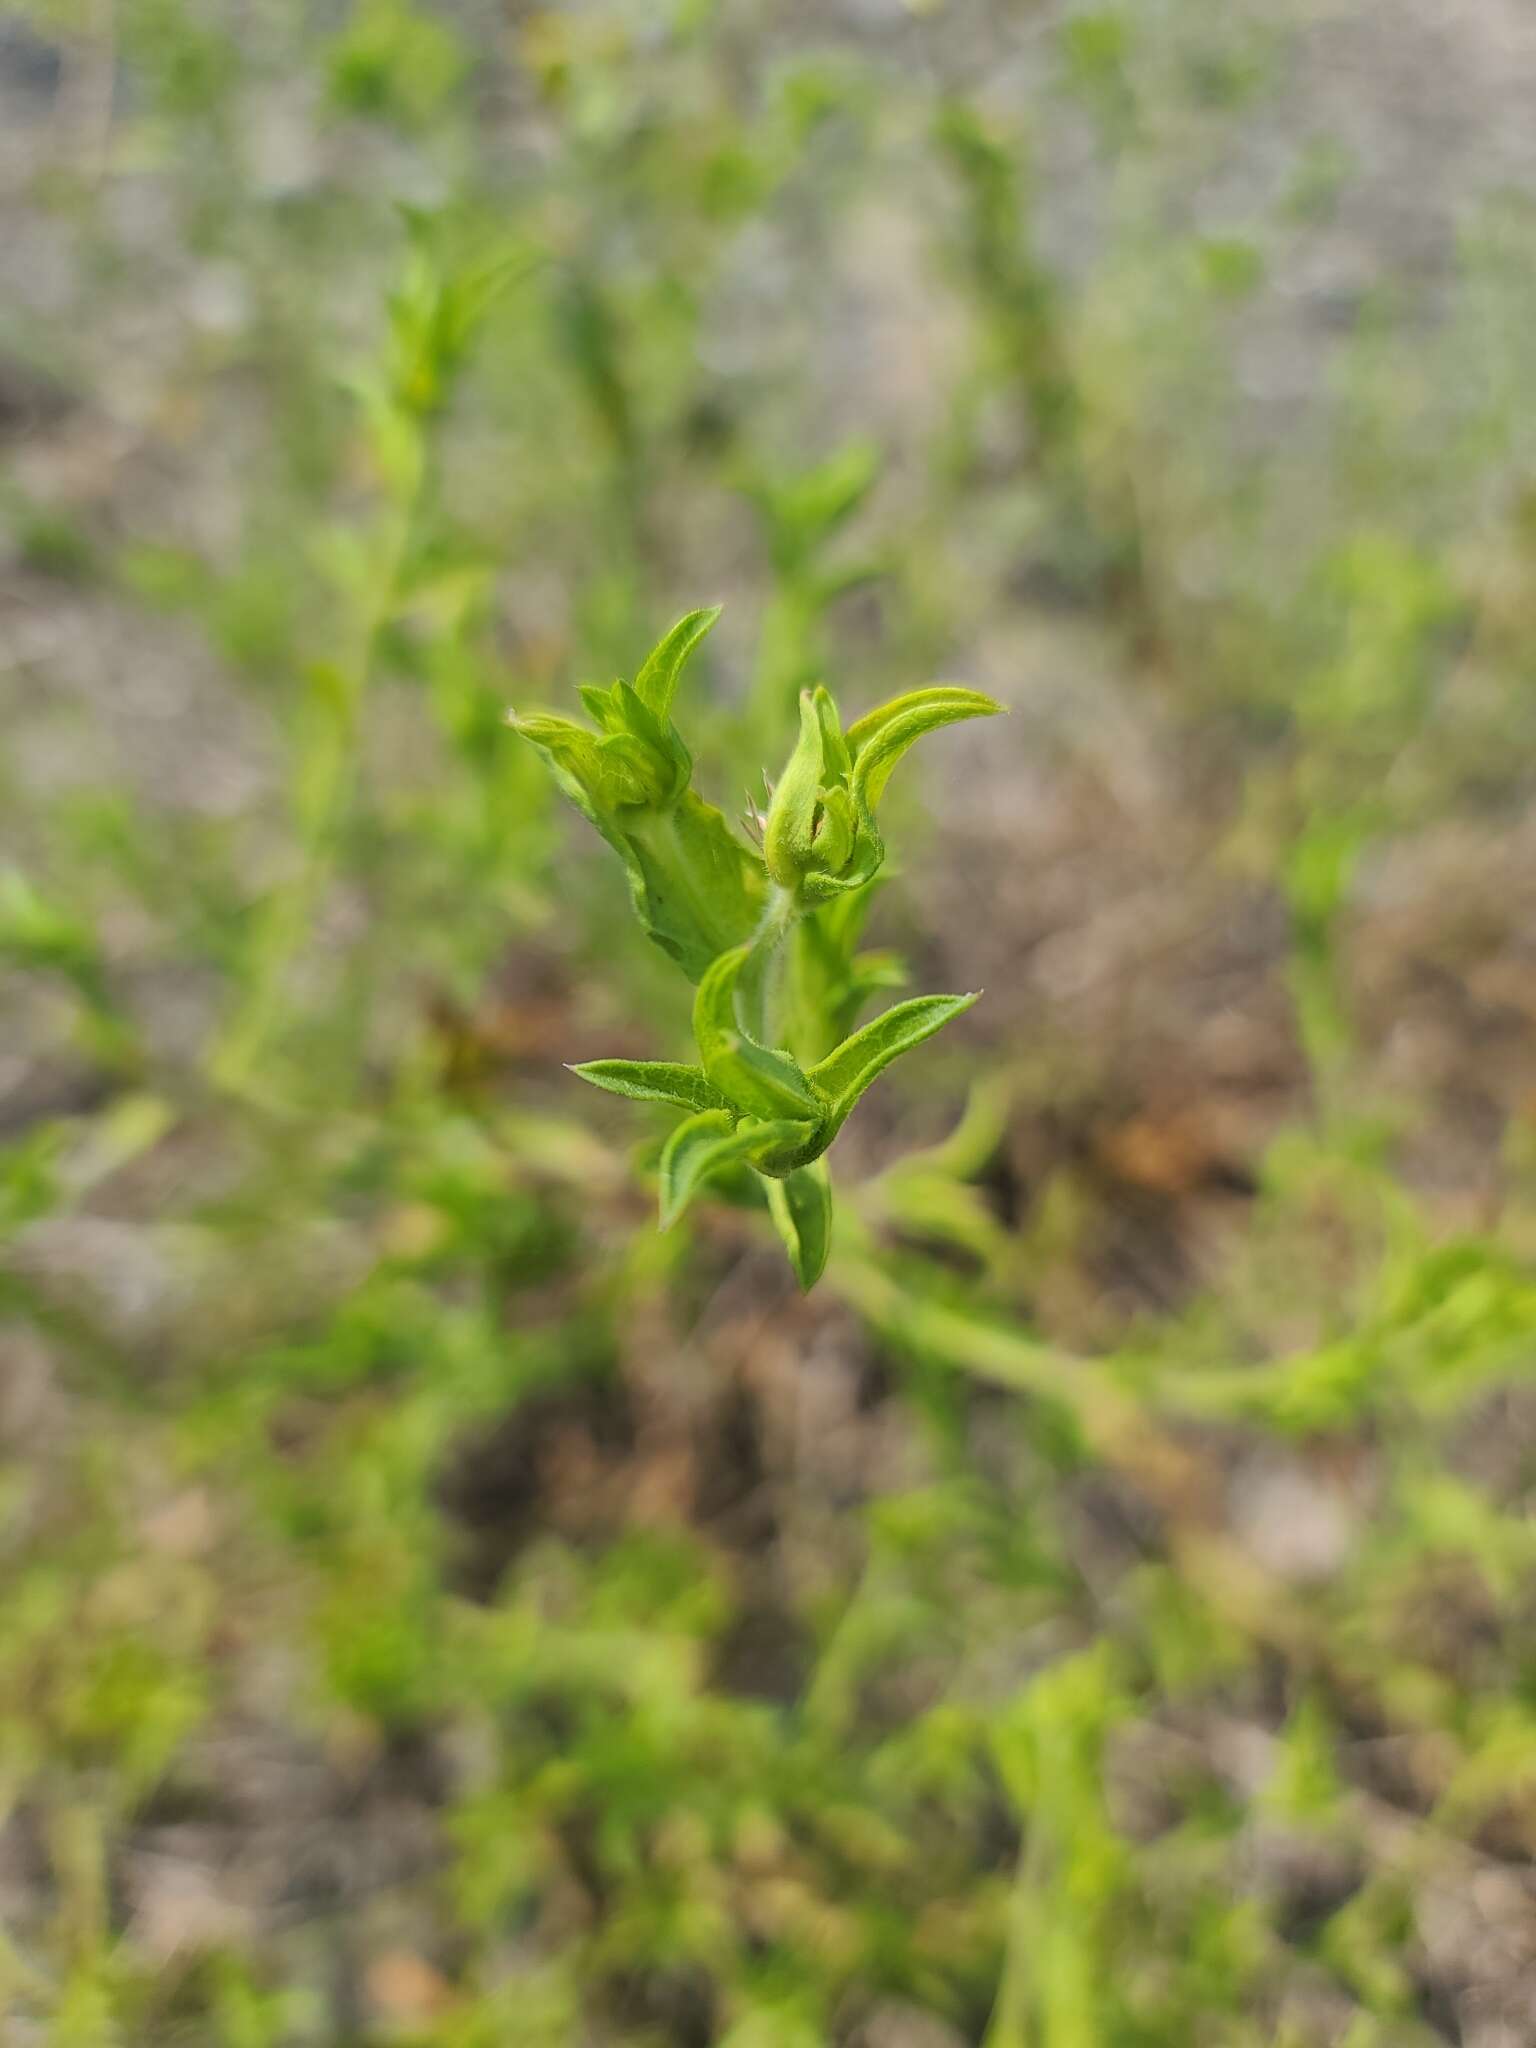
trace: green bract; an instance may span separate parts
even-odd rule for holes
[[[692,759],[671,719],[672,700],[683,665],[719,615],[702,609],[680,619],[629,682],[580,691],[596,730],[551,714],[512,718],[517,730],[541,750],[561,788],[623,858],[641,925],[697,985],[692,1020],[699,1064],[609,1059],[581,1063],[572,1070],[604,1090],[686,1111],[664,1146],[659,1167],[662,1224],[672,1224],[704,1187],[756,1174],[801,1286],[814,1285],[830,1251],[832,1199],[823,1156],[859,1098],[883,1070],[977,1000],[974,994],[914,997],[854,1030],[857,1013],[870,994],[904,979],[892,955],[855,950],[884,854],[875,816],[893,767],[914,741],[940,726],[1002,708],[978,692],[948,684],[900,696],[843,730],[835,701],[823,686],[801,693],[799,738],[768,805],[759,856],[692,787]]]

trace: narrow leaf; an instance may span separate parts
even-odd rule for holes
[[[809,1292],[824,1271],[831,1245],[832,1193],[824,1161],[820,1160],[781,1179],[765,1181],[770,1211],[803,1291]]]
[[[613,1058],[573,1064],[569,1070],[596,1087],[632,1099],[660,1101],[693,1111],[726,1109],[725,1100],[699,1068],[680,1063]]]
[[[771,1119],[790,1117],[819,1127],[826,1115],[826,1105],[809,1084],[800,1067],[789,1053],[760,1046],[744,1032],[737,1017],[735,1003],[736,986],[751,949],[739,946],[713,962],[700,983],[694,1006],[694,1032],[704,1070],[709,1079],[736,1108],[751,1116]]]
[[[696,647],[713,627],[720,615],[721,606],[690,611],[673,626],[643,664],[634,681],[634,692],[657,719],[665,721],[669,715],[671,702],[682,668]]]
[[[925,733],[955,721],[1002,712],[1003,706],[978,691],[946,685],[908,693],[873,711],[850,728],[846,736],[854,761],[854,788],[862,804],[872,813],[881,797],[892,770],[908,747]]]
[[[808,1079],[830,1103],[834,1126],[839,1125],[874,1079],[899,1056],[923,1042],[978,1000],[975,994],[933,996],[916,997],[893,1007],[852,1035],[810,1071]]]
[[[739,1162],[750,1163],[785,1147],[796,1147],[809,1137],[810,1126],[786,1120],[759,1122],[745,1120],[733,1126],[728,1112],[710,1109],[684,1121],[670,1135],[659,1162],[661,1228],[673,1225],[712,1175]]]
[[[564,749],[577,749],[583,746],[595,748],[599,742],[596,736],[572,720],[549,713],[520,714],[513,708],[506,713],[508,723],[523,737],[546,752],[554,752]]]
[[[956,716],[984,715],[1002,709],[995,701],[965,686],[950,684],[938,684],[916,691],[905,693],[870,711],[849,727],[845,736],[851,755],[855,760],[885,726],[918,706],[939,704],[951,700],[971,708],[958,710]]]

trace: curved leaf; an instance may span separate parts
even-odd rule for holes
[[[570,1065],[570,1071],[597,1087],[631,1099],[660,1101],[693,1111],[727,1109],[726,1101],[699,1068],[681,1063],[610,1058]]]
[[[840,1125],[859,1098],[879,1074],[896,1059],[931,1036],[978,1000],[976,993],[961,995],[939,995],[916,997],[893,1007],[853,1034],[811,1070],[807,1079],[829,1102],[834,1129]]]
[[[854,761],[854,791],[861,804],[872,812],[879,802],[891,772],[907,748],[927,732],[953,722],[1002,712],[1004,707],[981,692],[955,685],[941,685],[904,694],[865,716],[851,727],[845,737]]]
[[[812,1087],[791,1054],[757,1045],[743,1030],[736,1016],[735,989],[751,949],[741,945],[715,959],[701,980],[694,1006],[694,1030],[705,1074],[730,1102],[746,1115],[768,1119],[790,1118],[819,1127],[825,1119],[828,1106]]]
[[[673,1225],[712,1175],[740,1162],[750,1164],[777,1151],[802,1145],[810,1136],[812,1126],[785,1120],[763,1121],[744,1120],[734,1125],[728,1112],[709,1109],[680,1123],[668,1138],[659,1162],[661,1228]]]
[[[634,692],[658,720],[666,721],[681,669],[696,647],[714,626],[720,615],[721,606],[692,610],[678,620],[644,662],[634,681]]]
[[[824,1162],[819,1160],[780,1179],[766,1181],[769,1209],[803,1291],[809,1291],[824,1271],[831,1245],[832,1193]]]

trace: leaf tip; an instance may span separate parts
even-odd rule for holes
[[[1010,707],[985,692],[972,689],[968,686],[955,686],[964,690],[971,701],[969,715],[976,716],[1009,715]]]

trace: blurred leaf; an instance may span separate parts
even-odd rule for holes
[[[447,24],[407,0],[356,0],[347,26],[331,45],[328,55],[328,85],[333,100],[348,113],[380,120],[391,120],[410,128],[423,128],[437,117],[469,68],[468,52]]]
[[[831,1246],[832,1216],[832,1193],[824,1160],[819,1160],[780,1179],[771,1179],[766,1183],[770,1210],[802,1289],[809,1292],[824,1271]]]

